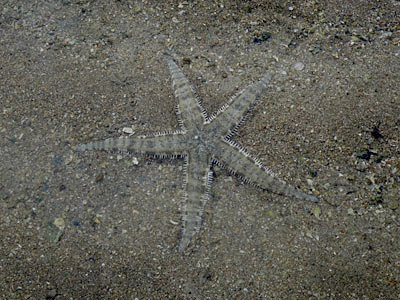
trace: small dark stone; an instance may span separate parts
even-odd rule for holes
[[[266,41],[272,37],[272,34],[269,32],[263,32],[261,36],[261,40],[264,41]]]
[[[383,136],[380,132],[379,128],[376,126],[375,125],[371,133],[372,137],[376,138],[374,139],[379,139],[383,138]]]
[[[258,44],[260,44],[270,39],[272,35],[272,34],[268,32],[264,32],[259,36],[254,37],[253,42],[253,43]]]
[[[366,149],[364,150],[357,155],[357,157],[365,160],[370,160],[372,154],[375,154],[368,149]]]
[[[95,179],[95,182],[98,183],[104,180],[104,175],[105,174],[101,173],[97,175]]]
[[[185,65],[190,65],[191,63],[191,59],[187,57],[185,57],[182,59],[182,63]]]
[[[261,44],[262,41],[260,41],[262,40],[257,37],[254,37],[253,42],[253,43],[257,44]]]
[[[317,178],[318,172],[317,171],[311,171],[311,176],[315,178],[316,176]]]
[[[66,188],[67,187],[63,184],[62,183],[59,187],[59,191],[64,191]]]
[[[76,227],[80,227],[81,225],[80,221],[76,219],[72,220],[72,225]]]

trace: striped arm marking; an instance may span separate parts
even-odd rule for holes
[[[227,166],[228,170],[237,175],[245,181],[277,194],[283,195],[313,202],[320,202],[317,197],[305,193],[288,184],[274,176],[274,174],[269,169],[262,165],[260,161],[250,156],[245,149],[235,142],[228,140],[218,142],[218,153],[215,158],[221,166]]]
[[[183,252],[189,244],[196,233],[198,233],[201,227],[204,208],[209,198],[209,193],[211,186],[212,178],[212,174],[210,171],[211,159],[205,151],[192,151],[187,158],[186,171],[184,183],[185,192],[182,209],[182,226],[181,239],[179,245],[179,251]]]

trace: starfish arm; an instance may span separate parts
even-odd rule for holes
[[[228,140],[222,140],[217,142],[218,144],[217,149],[219,150],[215,158],[215,159],[219,164],[238,176],[245,181],[275,193],[303,200],[315,202],[319,202],[319,199],[313,195],[309,195],[277,178],[269,169],[265,167],[256,159],[251,157],[243,147],[232,141]]]
[[[200,230],[204,208],[206,203],[209,198],[209,193],[211,186],[212,178],[212,174],[210,170],[211,163],[211,159],[208,154],[200,149],[192,151],[187,155],[184,186],[185,190],[185,195],[183,200],[182,215],[182,226],[181,239],[179,245],[179,251],[183,252],[189,244],[196,233]]]
[[[168,156],[181,155],[187,152],[186,139],[186,134],[172,133],[174,134],[167,134],[151,136],[137,137],[128,137],[110,138],[85,144],[80,144],[77,148],[78,151],[93,150],[115,150],[138,153],[151,155]]]
[[[200,102],[188,80],[181,70],[170,55],[165,54],[165,59],[168,65],[169,69],[172,79],[172,84],[174,91],[176,97],[178,101],[178,105],[177,112],[179,124],[184,128],[190,129],[196,127],[201,127],[207,118],[207,114],[205,110],[202,106]]]
[[[217,111],[217,113],[210,118],[209,121],[214,130],[218,132],[219,135],[224,136],[228,136],[230,138],[235,134],[239,126],[244,122],[249,111],[259,98],[261,94],[266,88],[271,79],[271,74],[266,74],[262,79],[248,86],[236,95],[227,103]]]

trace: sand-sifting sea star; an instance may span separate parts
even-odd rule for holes
[[[272,192],[303,200],[318,202],[318,198],[313,195],[307,194],[279,179],[256,158],[252,157],[245,149],[232,139],[238,128],[244,121],[249,111],[266,88],[272,76],[267,74],[257,82],[246,87],[213,115],[209,116],[196,95],[188,80],[170,55],[166,54],[165,58],[171,74],[173,87],[178,103],[177,115],[179,124],[181,128],[179,131],[140,137],[133,136],[114,138],[79,145],[77,150],[114,150],[138,153],[161,157],[183,157],[185,161],[185,173],[184,186],[185,192],[182,210],[182,233],[179,245],[179,251],[183,253],[192,239],[201,227],[203,211],[210,194],[212,179],[211,166],[216,164],[227,169],[245,181]]]

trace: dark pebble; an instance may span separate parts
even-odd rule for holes
[[[81,225],[80,221],[75,219],[76,220],[72,220],[72,225],[76,227],[80,227]]]
[[[185,65],[190,65],[191,63],[191,59],[187,57],[185,57],[182,59],[182,63]]]
[[[372,131],[371,133],[372,137],[376,139],[380,139],[384,137],[383,136],[380,132],[379,128],[375,126]]]
[[[104,180],[104,174],[101,173],[97,175],[95,179],[95,182],[98,183]]]
[[[267,32],[263,32],[261,35],[261,36],[254,37],[253,42],[253,43],[258,44],[260,44],[270,39],[272,35],[271,33]]]
[[[370,160],[372,154],[375,154],[372,152],[368,149],[367,149],[365,150],[364,150],[357,155],[357,157],[365,160]]]

